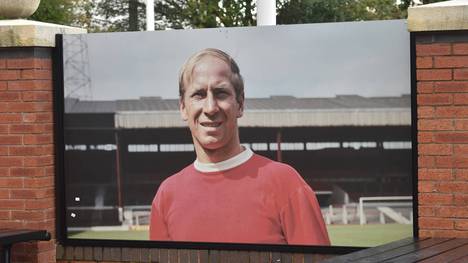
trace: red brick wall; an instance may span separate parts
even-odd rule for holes
[[[418,163],[419,233],[421,237],[468,237],[468,41],[451,41],[446,36],[445,41],[420,42],[416,44],[418,135]]]
[[[0,228],[29,229],[46,229],[54,235],[55,231],[54,176],[52,91],[51,49],[37,48],[0,48]],[[13,246],[13,262],[55,262],[55,244],[53,240],[48,242],[38,242],[24,243]]]

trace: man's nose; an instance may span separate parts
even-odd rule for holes
[[[210,115],[216,114],[218,111],[219,110],[216,98],[214,96],[212,93],[209,93],[206,98],[203,109],[205,114]]]

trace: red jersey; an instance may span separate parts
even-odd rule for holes
[[[227,170],[210,172],[201,172],[196,169],[193,164],[165,180],[160,186],[152,204],[150,228],[150,239],[178,241],[252,243],[316,245],[330,245],[327,232],[315,194],[296,171],[288,165],[270,160],[254,153],[246,162]]]

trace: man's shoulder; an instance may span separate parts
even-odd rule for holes
[[[281,203],[286,202],[285,200],[292,194],[296,192],[306,186],[309,186],[295,168],[288,164],[272,160],[266,157],[256,154],[255,153],[253,161],[258,164],[258,177],[260,180],[261,184],[267,186],[270,191],[274,192],[277,197],[282,200]]]
[[[274,175],[282,176],[280,175],[298,174],[298,173],[293,167],[288,164],[272,160],[268,158],[258,154],[254,154],[254,158],[253,161],[257,163],[257,165],[261,167],[262,171]]]
[[[174,174],[168,177],[161,183],[160,188],[169,188],[176,187],[183,182],[188,177],[183,175],[187,174],[192,173],[194,169],[193,164],[191,164]]]
[[[305,183],[301,176],[291,165],[284,163],[272,160],[266,157],[256,154],[255,154],[253,160],[260,176],[263,180],[266,180],[270,183],[276,185],[281,185],[285,187],[296,187]]]

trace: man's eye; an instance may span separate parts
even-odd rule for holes
[[[216,93],[216,96],[220,98],[225,98],[229,96],[230,94],[228,92],[224,91],[220,91]]]
[[[190,97],[197,99],[204,97],[202,96],[204,95],[200,92],[199,92],[192,94],[192,96]]]

